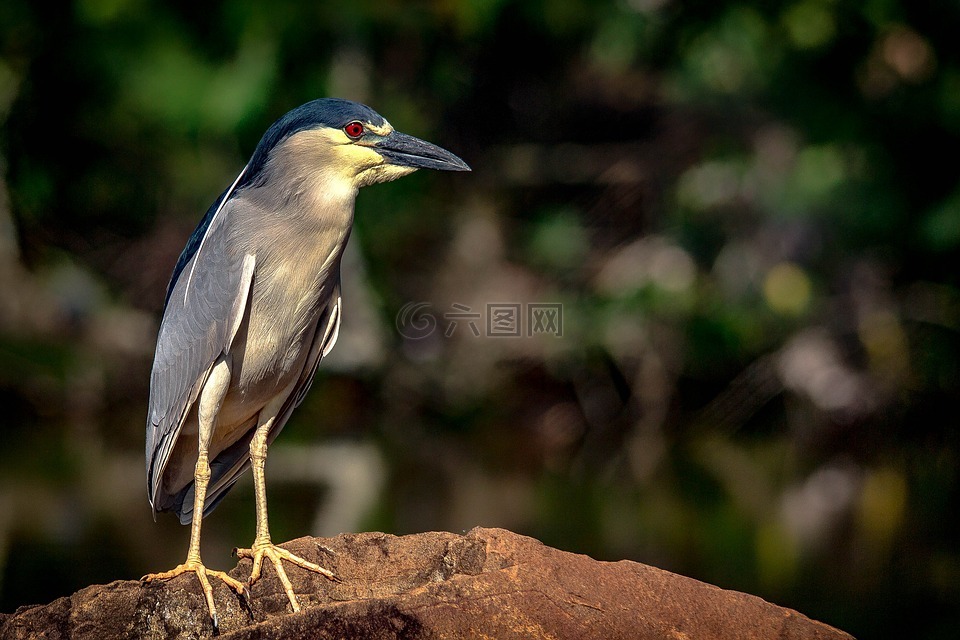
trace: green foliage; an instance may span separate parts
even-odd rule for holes
[[[59,596],[87,582],[133,577],[179,562],[188,534],[163,515],[155,526],[142,495],[141,434],[156,320],[171,267],[197,219],[242,167],[267,125],[288,109],[317,96],[334,95],[366,101],[400,129],[450,147],[475,168],[468,176],[417,174],[361,193],[344,289],[346,323],[340,340],[268,462],[272,514],[284,537],[365,527],[397,532],[499,525],[540,536],[548,544],[609,559],[632,558],[772,599],[864,637],[951,637],[959,598],[957,398],[960,394],[960,281],[960,183],[953,161],[960,138],[960,56],[954,43],[960,11],[950,3],[819,0],[684,2],[673,0],[401,1],[156,3],[143,0],[80,0],[53,10],[25,0],[0,2],[0,394],[4,442],[0,475],[0,611]],[[204,558],[215,567],[253,531],[251,487],[242,483],[204,526]],[[521,337],[488,336],[488,304],[520,304]],[[424,303],[437,328],[421,341],[402,337],[400,318],[407,303]],[[562,303],[563,335],[534,334],[528,310],[542,303]],[[477,311],[479,336],[448,318],[455,304]],[[114,541],[106,564],[95,557],[104,540]]]

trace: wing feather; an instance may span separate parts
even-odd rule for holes
[[[222,354],[227,353],[239,327],[246,308],[255,265],[254,256],[242,253],[232,242],[227,228],[232,194],[228,191],[222,196],[212,216],[208,212],[177,265],[170,287],[159,333],[151,377],[150,396],[146,429],[146,462],[149,500],[155,511],[167,508],[170,496],[163,495],[160,481],[182,426],[217,358]],[[186,270],[188,278],[180,277]]]

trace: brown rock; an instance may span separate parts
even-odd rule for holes
[[[792,611],[742,593],[730,591],[634,562],[604,562],[547,547],[535,540],[500,529],[476,528],[465,535],[437,532],[398,537],[379,533],[347,534],[328,539],[301,538],[285,544],[285,548],[334,570],[342,583],[291,566],[287,570],[304,611],[293,614],[272,568],[265,565],[263,578],[251,588],[251,610],[220,581],[213,581],[223,639],[367,638],[372,639],[429,638],[533,638],[662,639],[705,638],[850,639],[849,635]],[[12,615],[0,615],[0,640],[17,639],[197,638],[211,635],[212,629],[197,580],[190,575],[162,583],[117,582],[92,586],[43,606],[23,607]],[[242,580],[249,576],[250,560],[242,560],[230,574]]]

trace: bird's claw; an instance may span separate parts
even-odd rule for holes
[[[253,562],[252,571],[246,585],[250,586],[260,578],[263,560],[264,556],[270,559],[275,569],[294,612],[299,612],[301,609],[290,581],[282,565],[282,560],[286,560],[302,568],[318,573],[336,582],[341,582],[331,571],[319,565],[294,554],[281,547],[268,542],[264,544],[255,544],[251,549],[235,549],[234,554],[239,558],[250,558]]]
[[[208,569],[200,562],[188,561],[169,571],[144,575],[140,581],[146,583],[158,580],[169,580],[185,573],[194,573],[199,580],[207,605],[215,636],[219,634],[219,619],[214,601],[212,587],[207,576],[211,576],[221,579],[225,584],[236,592],[241,598],[246,599],[247,595],[247,590],[244,584],[221,571]]]

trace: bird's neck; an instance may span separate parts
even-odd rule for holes
[[[321,170],[301,165],[299,170],[276,171],[265,174],[264,179],[237,195],[242,204],[234,209],[236,215],[248,219],[242,224],[232,226],[244,251],[257,256],[258,264],[265,260],[281,259],[306,272],[327,272],[338,259],[347,241],[352,227],[356,189]]]

